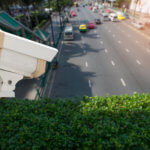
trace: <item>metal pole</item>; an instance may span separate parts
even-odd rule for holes
[[[49,8],[50,18],[51,29],[53,42],[53,45],[55,45],[55,41],[53,29],[53,24],[51,14],[50,5],[50,1],[48,0],[49,4]]]

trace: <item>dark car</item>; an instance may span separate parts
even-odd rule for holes
[[[101,24],[101,20],[99,19],[95,19],[95,23],[97,24]]]

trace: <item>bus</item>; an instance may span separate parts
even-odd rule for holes
[[[64,30],[64,40],[74,40],[73,28],[72,25],[67,25]]]

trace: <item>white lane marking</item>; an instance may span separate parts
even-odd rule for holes
[[[94,33],[97,33],[96,29],[95,31],[94,29]]]
[[[85,65],[87,68],[88,66],[88,62],[86,60]]]
[[[125,87],[126,85],[125,81],[124,81],[122,77],[120,80],[123,86]]]
[[[97,38],[101,37],[99,36],[101,35],[97,35]]]
[[[123,42],[119,41],[117,42],[120,44]]]
[[[92,87],[90,79],[89,81],[88,79],[89,87]]]
[[[140,65],[141,65],[141,62],[138,60],[135,61]]]
[[[103,41],[100,41],[101,44],[103,44]]]
[[[147,49],[147,52],[150,52],[150,49]]]
[[[107,31],[110,33],[111,33],[111,30]]]
[[[86,50],[82,51],[85,53],[86,53]]]
[[[113,37],[115,37],[115,34],[113,34]]]
[[[111,59],[111,63],[114,67],[115,65],[114,61],[112,61]]]
[[[82,40],[82,44],[85,44],[84,40],[83,42]]]
[[[126,52],[130,52],[129,49],[126,49]]]
[[[107,51],[109,50],[105,49],[105,53],[109,52]]]

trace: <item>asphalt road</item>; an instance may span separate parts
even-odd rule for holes
[[[62,47],[60,55],[59,66],[51,83],[52,84],[52,89],[47,96],[53,98],[60,98],[58,97],[67,98],[82,97],[83,95],[94,96],[99,96],[127,94],[131,95],[133,92],[144,93],[148,93],[150,88],[150,71],[149,67],[150,61],[150,50],[149,41],[134,30],[130,28],[122,22],[105,22],[101,25],[97,25],[95,29],[89,30],[85,33],[80,33],[78,30],[78,26],[82,23],[86,23],[100,17],[99,14],[91,12],[88,6],[80,8],[80,12],[77,13],[77,17],[72,18],[71,21],[74,27],[75,35],[75,41],[64,41]]]

